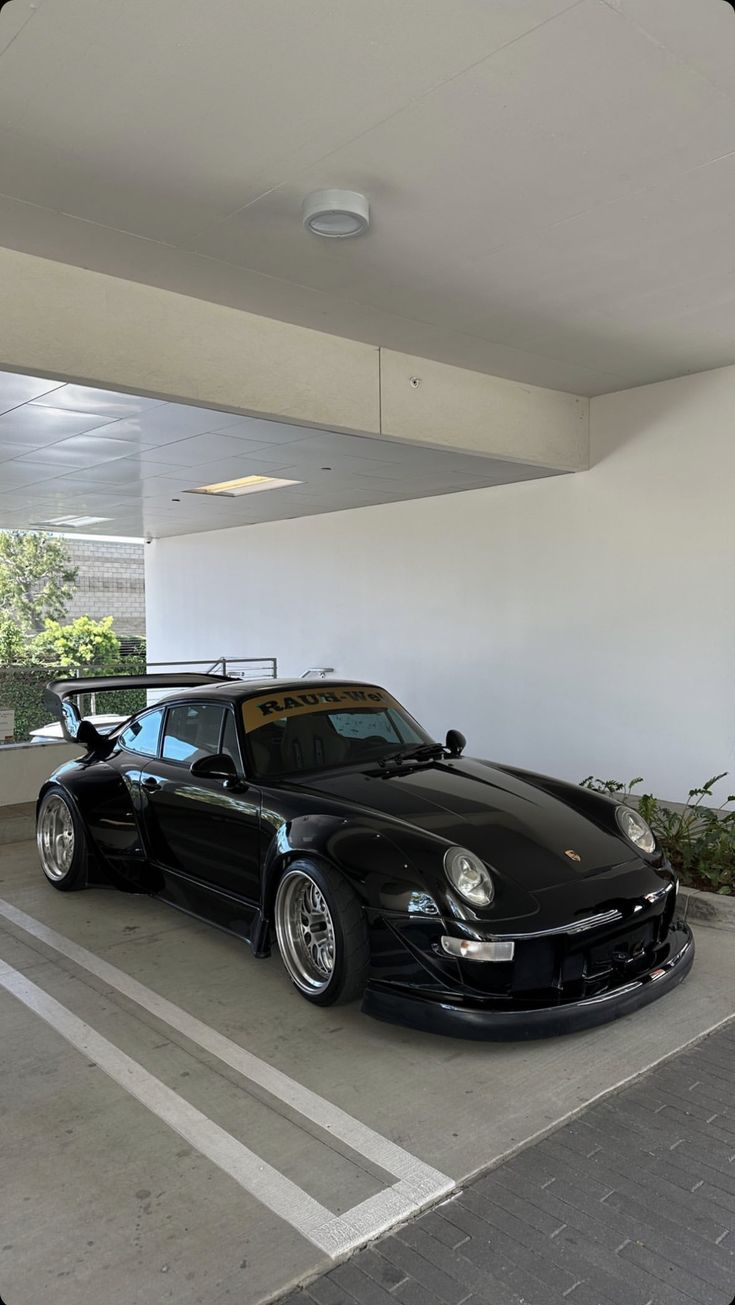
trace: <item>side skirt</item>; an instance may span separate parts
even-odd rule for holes
[[[207,885],[181,872],[157,867],[161,873],[164,884],[157,898],[197,919],[210,924],[253,945],[256,954],[260,954],[255,946],[259,931],[260,910],[257,904],[243,899],[216,887]]]

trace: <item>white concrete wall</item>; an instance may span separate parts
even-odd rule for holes
[[[83,749],[67,743],[29,744],[0,746],[0,809],[4,806],[36,801],[40,786],[59,765],[83,753]]]
[[[590,772],[624,778],[641,773],[655,790],[674,800],[718,770],[735,770],[735,567],[735,367],[592,400],[593,470],[581,474],[446,497],[155,542],[147,549],[148,631],[152,659],[202,657],[233,652],[278,656],[282,673],[298,673],[313,665],[332,665],[341,674],[385,682],[439,737],[451,725],[467,733],[470,752],[578,779]]]

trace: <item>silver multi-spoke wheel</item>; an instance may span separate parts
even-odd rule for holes
[[[65,879],[72,866],[75,848],[75,835],[72,814],[65,800],[60,796],[54,794],[47,797],[40,813],[37,831],[37,843],[43,870],[49,880],[57,883]]]
[[[280,954],[293,981],[305,994],[322,993],[328,986],[333,976],[335,964],[335,933],[333,920],[324,894],[314,879],[304,872],[294,870],[286,874],[279,884],[275,907],[275,924]]]

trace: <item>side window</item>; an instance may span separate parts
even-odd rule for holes
[[[237,738],[234,714],[231,710],[225,709],[225,721],[222,745],[222,752],[230,757],[234,762],[238,770],[242,770],[239,745]]]
[[[150,756],[156,756],[157,752],[160,729],[163,712],[163,708],[150,711],[135,718],[122,732],[119,737],[119,746],[130,751]]]
[[[162,757],[169,760],[190,763],[202,756],[216,754],[219,750],[219,744],[224,707],[215,703],[194,703],[170,708],[167,713],[162,746]]]

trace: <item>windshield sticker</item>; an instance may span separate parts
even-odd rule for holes
[[[243,705],[243,715],[246,730],[251,731],[280,719],[324,711],[332,708],[344,711],[349,708],[380,709],[397,706],[396,701],[385,691],[374,686],[340,685],[320,690],[308,690],[278,695],[266,694],[246,700]]]

